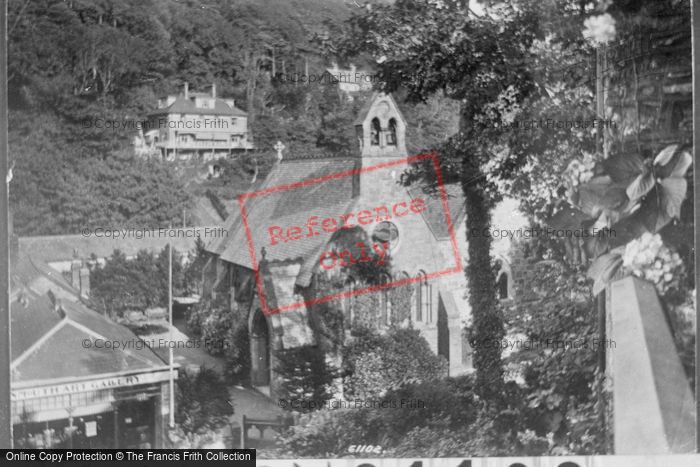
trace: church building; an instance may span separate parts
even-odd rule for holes
[[[400,183],[401,173],[408,169],[406,143],[407,123],[391,95],[377,93],[360,112],[354,125],[361,149],[357,155],[282,155],[258,191],[241,201],[243,212],[232,216],[226,226],[229,236],[214,240],[206,246],[211,257],[204,269],[204,296],[224,298],[237,320],[246,320],[250,344],[252,384],[270,395],[275,393],[275,363],[277,353],[305,345],[320,345],[314,333],[314,308],[329,305],[341,311],[346,332],[358,318],[353,305],[361,294],[378,294],[372,324],[379,332],[391,325],[410,326],[419,331],[435,354],[445,357],[450,377],[472,371],[471,350],[464,335],[464,325],[469,316],[466,281],[463,270],[467,250],[464,217],[464,202],[459,185],[446,185],[441,195],[432,194],[417,184],[405,186]],[[383,264],[378,288],[366,289],[349,271],[352,260],[372,252],[378,264]],[[404,307],[393,306],[387,298],[394,282],[409,291],[410,300]],[[355,212],[357,223],[350,229],[354,250],[345,255],[341,247],[348,244],[345,231],[350,216]],[[312,291],[323,281],[336,284],[335,293],[324,297]],[[337,229],[327,228],[335,221],[332,217],[346,223]]]

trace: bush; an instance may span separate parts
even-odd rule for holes
[[[348,445],[354,442],[361,444],[367,439],[363,434],[363,429],[367,427],[366,412],[362,410],[344,409],[315,411],[301,416],[297,424],[279,436],[277,440],[278,447],[274,452],[266,453],[276,458],[320,457],[325,458],[336,457],[347,454]]]
[[[459,455],[466,454],[464,431],[477,419],[477,410],[473,395],[473,376],[461,377],[406,386],[395,392],[388,393],[385,397],[376,399],[359,399],[360,406],[356,408],[354,400],[348,400],[342,408],[318,410],[301,416],[297,424],[281,435],[278,441],[279,449],[274,453],[268,453],[277,457],[292,456],[329,457],[348,455],[348,444],[362,444],[379,445],[384,448],[383,456],[416,455],[423,449],[436,455]],[[401,406],[402,401],[424,401],[424,406]],[[444,442],[434,443],[436,439],[444,439]],[[418,443],[422,436],[428,437]]]
[[[230,310],[225,302],[224,294],[218,294],[216,299],[204,300],[191,309],[187,318],[187,329],[193,334],[213,344],[204,347],[207,351],[213,355],[223,356],[226,361],[226,375],[232,383],[246,385],[250,384],[250,348],[248,332],[248,322],[245,310],[234,304],[234,310]]]
[[[275,370],[280,379],[279,394],[281,399],[291,401],[304,401],[304,404],[300,404],[294,410],[305,412],[322,407],[324,402],[332,397],[332,386],[337,370],[329,366],[323,353],[315,346],[304,346],[277,353],[278,363]]]
[[[408,329],[390,328],[385,335],[366,327],[358,327],[353,330],[351,339],[343,351],[344,390],[347,396],[374,397],[381,397],[388,391],[397,390],[407,384],[433,381],[445,376],[447,364],[444,358],[436,355],[431,351],[427,342],[416,329]]]
[[[227,337],[229,344],[225,352],[226,366],[226,374],[234,384],[249,385],[250,383],[251,361],[249,336],[247,324],[247,320],[234,319],[228,332]]]
[[[220,376],[213,370],[202,367],[195,375],[185,372],[181,372],[177,380],[176,397],[176,407],[175,422],[187,433],[197,433],[201,434],[220,428],[228,423],[228,417],[234,413],[233,408],[229,402],[228,388]]]

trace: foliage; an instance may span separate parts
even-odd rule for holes
[[[279,457],[286,453],[298,456],[321,457],[335,457],[347,454],[348,444],[365,444],[380,445],[384,448],[381,456],[393,457],[403,453],[414,452],[427,445],[441,432],[446,442],[433,445],[429,452],[438,452],[443,456],[452,453],[465,454],[464,443],[458,443],[466,426],[474,422],[477,413],[473,395],[473,377],[462,377],[415,384],[409,384],[396,391],[390,391],[384,397],[349,399],[345,400],[340,408],[321,410],[303,415],[278,441],[279,449],[273,454]],[[424,440],[412,449],[408,440],[420,434],[432,434],[431,438]]]
[[[437,380],[446,374],[446,363],[443,357],[437,356],[431,351],[426,340],[420,335],[419,331],[412,329],[391,328],[383,335],[373,329],[365,327],[357,327],[352,330],[351,337],[343,349],[344,390],[347,396],[368,397],[384,396],[388,391],[397,390],[406,385]]]
[[[176,404],[177,410],[175,416],[176,423],[187,433],[204,433],[208,430],[215,430],[227,424],[229,416],[233,414],[233,408],[229,402],[229,394],[226,384],[214,370],[203,367],[194,375],[187,372],[180,372],[177,382],[176,397]]]
[[[546,261],[537,264],[535,270],[515,293],[520,298],[507,317],[511,326],[509,341],[531,345],[517,345],[508,359],[509,364],[518,370],[523,386],[522,431],[531,430],[539,437],[549,436],[558,454],[571,453],[604,453],[604,437],[596,418],[598,400],[594,389],[598,377],[597,354],[602,344],[597,333],[595,305],[589,284],[581,269],[569,269],[564,263]]]
[[[91,297],[98,305],[102,305],[110,316],[121,316],[124,312],[135,310],[142,311],[153,306],[167,307],[168,283],[168,256],[166,247],[158,256],[145,250],[140,251],[134,259],[128,259],[124,254],[117,250],[105,262],[102,266],[97,265],[91,271]],[[182,267],[179,254],[173,251],[173,291],[182,290],[184,284]]]
[[[615,274],[622,264],[621,253],[614,249],[624,246],[644,233],[657,233],[673,219],[680,217],[682,203],[685,198],[687,189],[686,173],[692,162],[691,154],[674,144],[663,149],[652,162],[634,154],[615,155],[599,163],[594,169],[595,176],[588,181],[573,188],[568,202],[548,221],[554,228],[588,231],[593,228],[602,229],[603,235],[598,235],[594,230],[583,245],[589,258],[596,258],[589,270],[589,276],[595,280],[593,293],[597,294]]]
[[[236,312],[232,316],[233,322],[226,338],[230,345],[227,349],[225,354],[226,364],[226,372],[234,384],[246,385],[250,383],[250,373],[251,365],[250,344],[247,320]]]
[[[123,252],[115,250],[102,266],[97,265],[90,271],[91,299],[96,303],[98,308],[102,308],[111,316],[119,316],[128,311],[143,311],[150,307],[167,307],[168,293],[168,247],[166,246],[158,255],[141,249],[134,259],[128,259]],[[173,249],[172,270],[173,268],[173,295],[186,294],[198,289],[201,273],[196,272],[202,268],[202,245],[196,243],[195,259],[191,261],[188,253],[185,257]]]
[[[664,297],[668,319],[676,347],[687,377],[693,391],[695,387],[695,374],[696,362],[695,358],[696,340],[696,334],[695,325],[696,313],[695,302],[696,304],[695,290],[680,294],[669,294]]]
[[[680,289],[682,278],[685,272],[680,256],[664,245],[660,235],[646,232],[640,237],[628,243],[622,256],[622,267],[630,273],[653,283],[660,295],[664,295],[672,289]]]
[[[243,308],[236,303],[231,311],[226,302],[226,295],[219,293],[214,298],[204,299],[189,311],[187,318],[187,328],[189,332],[205,341],[214,342],[224,342],[228,345],[217,345],[205,347],[206,351],[213,355],[222,356],[226,362],[226,375],[234,384],[248,384],[250,376],[250,343],[248,333],[248,320]]]
[[[319,410],[302,415],[296,424],[277,438],[278,449],[266,454],[274,458],[285,458],[312,457],[329,458],[346,454],[346,450],[351,441],[360,438],[364,425],[363,420],[366,416],[365,411],[350,409],[338,409],[334,410]]]
[[[332,384],[337,371],[326,360],[325,354],[316,347],[307,345],[275,353],[278,360],[275,370],[280,379],[278,394],[281,400],[298,401],[297,410],[301,412],[306,412],[322,406],[324,402],[332,397]]]

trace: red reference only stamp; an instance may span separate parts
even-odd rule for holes
[[[238,201],[252,268],[255,273],[257,291],[263,313],[269,315],[348,297],[405,285],[463,271],[453,222],[454,206],[462,206],[449,196],[443,181],[437,154],[430,153],[402,158],[382,159],[379,163],[358,167],[359,160],[337,160],[299,159],[276,166],[260,190],[239,195]],[[391,273],[388,279],[379,284],[367,285],[306,299],[295,290],[309,286],[313,275],[318,273],[339,274],[360,262],[367,267],[390,267]],[[427,194],[419,187],[406,187],[398,183],[401,173],[413,163],[421,161],[433,169],[438,183],[437,194]]]

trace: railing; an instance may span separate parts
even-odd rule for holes
[[[241,436],[241,448],[249,448],[258,449],[268,447],[274,447],[275,443],[275,436],[293,424],[291,419],[288,417],[279,416],[274,419],[253,419],[243,415],[242,419]]]
[[[188,141],[184,142],[178,141],[174,142],[170,141],[165,141],[167,142],[156,143],[156,147],[167,149],[179,149],[183,150],[192,149],[249,149],[253,147],[249,142],[238,141],[231,142],[229,141]]]

